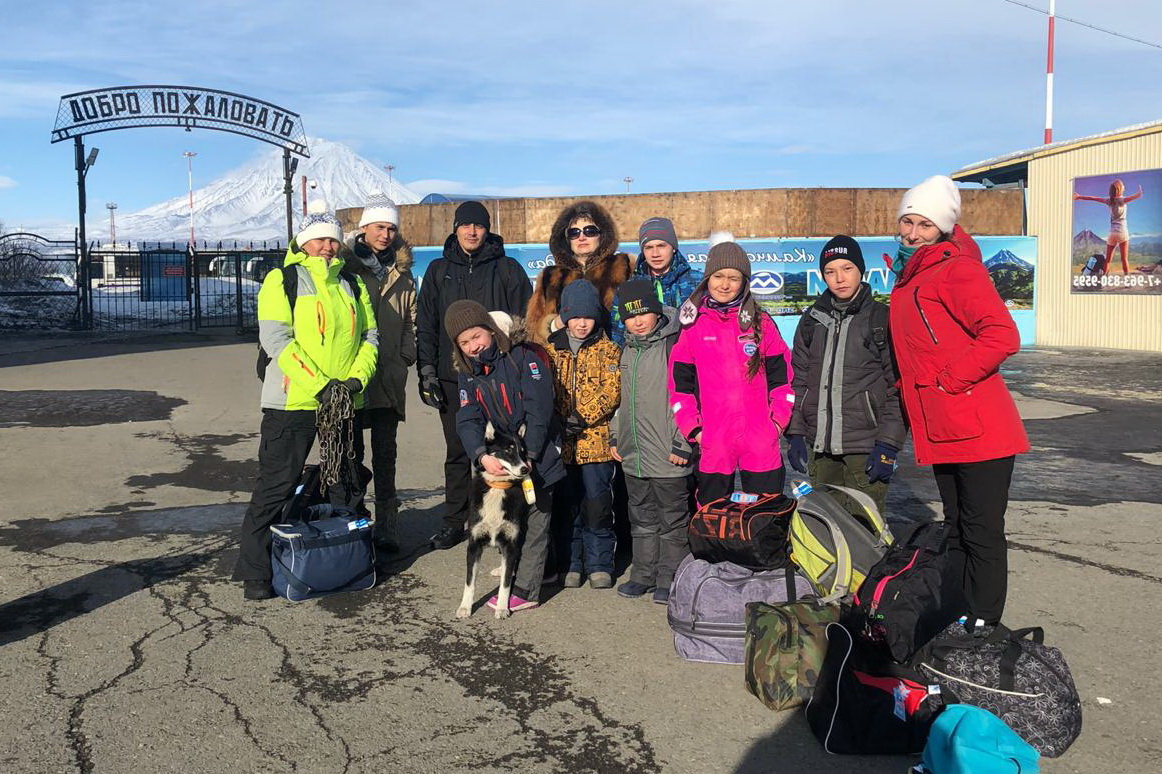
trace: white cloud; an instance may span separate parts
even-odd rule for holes
[[[0,190],[16,187],[18,185],[17,181],[9,177],[0,174]]]

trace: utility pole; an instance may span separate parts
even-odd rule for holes
[[[635,178],[627,176],[622,179],[626,186],[626,194],[630,193],[630,187]]]
[[[188,180],[189,204],[189,225],[190,229],[189,242],[190,249],[193,249],[195,244],[194,219],[194,205],[192,181],[192,160],[198,153],[191,151],[184,151],[183,156],[187,158]]]
[[[384,167],[388,175],[388,189],[387,194],[394,202],[395,196],[392,187],[392,173],[395,168],[394,164],[386,164]]]
[[[1054,48],[1055,14],[1055,0],[1050,0],[1049,4],[1048,27],[1047,62],[1046,93],[1046,103],[1044,141],[1046,145],[1052,143],[1052,124],[1053,90]]]
[[[115,248],[116,244],[115,217],[115,211],[118,206],[116,202],[107,202],[105,206],[109,210],[110,222],[110,242],[112,247]]]

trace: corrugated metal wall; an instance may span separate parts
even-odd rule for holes
[[[1162,351],[1162,295],[1119,295],[1098,293],[1072,294],[1070,260],[1072,245],[1073,178],[1148,169],[1162,168],[1162,132],[1138,137],[1080,148],[1033,161],[1029,165],[1028,198],[1028,231],[1039,238],[1035,289],[1036,341],[1039,345],[1089,347]],[[1129,218],[1132,239],[1134,220],[1131,208]],[[1156,200],[1146,206],[1157,207],[1162,205]],[[1153,192],[1157,198],[1162,192]]]

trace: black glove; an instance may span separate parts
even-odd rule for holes
[[[352,377],[343,381],[342,385],[351,395],[355,395],[359,393],[363,390],[363,384],[358,378]]]
[[[890,445],[877,441],[868,457],[868,462],[865,470],[870,482],[882,481],[884,483],[888,483],[895,469],[896,457],[898,450]]]
[[[427,366],[419,372],[419,381],[418,386],[420,398],[423,403],[439,411],[443,411],[446,407],[446,402],[439,378],[434,368]]]
[[[809,455],[803,434],[787,436],[789,443],[787,454],[787,461],[791,468],[802,473],[806,473]]]
[[[566,439],[574,439],[580,436],[588,426],[584,419],[575,411],[565,420],[564,435]]]
[[[339,380],[334,378],[329,380],[325,386],[315,395],[320,405],[325,405],[330,403],[337,389],[343,389],[343,383]]]

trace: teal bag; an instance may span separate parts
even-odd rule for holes
[[[989,711],[967,704],[953,704],[947,706],[932,725],[920,764],[914,771],[930,774],[1036,774],[1039,770],[1039,753],[999,718]]]

